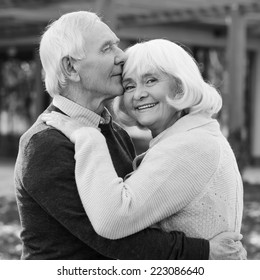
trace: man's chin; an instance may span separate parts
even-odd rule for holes
[[[122,96],[124,94],[124,90],[121,86],[120,88],[117,88],[117,91],[116,89],[114,93],[115,97],[118,96]]]
[[[122,96],[124,92],[123,90],[114,89],[113,91],[107,92],[107,96],[106,99],[108,100],[112,100],[117,97]]]

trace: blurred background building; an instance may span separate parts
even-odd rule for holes
[[[48,95],[44,90],[41,65],[38,56],[38,45],[40,37],[46,25],[65,13],[78,10],[88,10],[97,12],[121,39],[121,47],[124,48],[138,41],[154,38],[165,38],[183,45],[198,61],[204,78],[214,84],[221,92],[224,102],[224,106],[219,117],[224,134],[229,138],[241,163],[242,168],[245,164],[260,165],[260,126],[258,122],[260,118],[260,80],[256,78],[260,76],[260,1],[245,0],[100,0],[0,0],[0,153],[0,157],[16,157],[17,151],[18,139],[50,102]]]
[[[156,38],[163,38],[171,40],[181,45],[193,55],[199,64],[203,77],[215,85],[222,94],[224,105],[218,117],[223,132],[228,138],[237,157],[240,169],[244,172],[248,166],[257,168],[258,184],[260,183],[260,117],[260,0],[84,0],[0,0],[0,177],[0,199],[6,184],[10,184],[11,170],[9,174],[4,163],[11,159],[11,168],[17,154],[18,142],[21,135],[35,120],[40,113],[47,107],[51,100],[46,92],[42,81],[43,73],[38,54],[38,46],[40,38],[47,24],[58,18],[64,13],[81,10],[93,11],[99,14],[103,19],[116,33],[121,40],[122,49],[138,41]],[[140,133],[134,129],[128,129],[133,138],[139,153],[146,148],[149,135]],[[256,258],[260,258],[260,227],[259,222],[249,242],[257,253]],[[250,206],[254,213],[255,217],[260,217],[259,202]],[[258,187],[257,191],[250,191],[255,199],[260,192]],[[244,230],[250,232],[250,223],[244,226]],[[1,229],[0,231],[0,260],[1,258]],[[0,216],[0,225],[4,219]]]

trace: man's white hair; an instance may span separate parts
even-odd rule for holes
[[[63,73],[61,66],[62,58],[66,56],[70,56],[76,59],[80,59],[86,56],[86,49],[85,42],[86,34],[100,18],[95,13],[84,11],[74,12],[65,14],[51,24],[47,26],[46,30],[42,36],[39,49],[40,57],[45,74],[45,85],[46,89],[51,96],[61,93],[62,89],[66,86],[66,78]]]
[[[193,57],[180,46],[170,41],[163,39],[156,39],[145,42],[138,43],[126,50],[127,59],[123,71],[123,77],[132,73],[134,73],[140,76],[148,71],[161,71],[174,79],[176,83],[176,90],[171,96],[167,96],[167,100],[175,109],[180,110],[186,109],[190,113],[198,113],[202,112],[211,116],[219,111],[222,106],[222,98],[215,88],[210,84],[204,81],[197,64]],[[113,106],[115,113],[122,122],[129,125],[134,125],[137,123],[128,116],[123,103],[123,96],[115,98]]]

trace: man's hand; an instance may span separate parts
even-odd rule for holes
[[[215,237],[209,240],[210,246],[210,250],[209,259],[214,260],[243,260],[247,259],[247,253],[242,244],[240,240],[241,240],[243,236],[241,234],[232,232],[225,232],[215,236]]]

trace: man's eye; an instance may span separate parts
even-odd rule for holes
[[[111,45],[106,45],[103,49],[103,50],[101,51],[106,52],[111,50]]]

